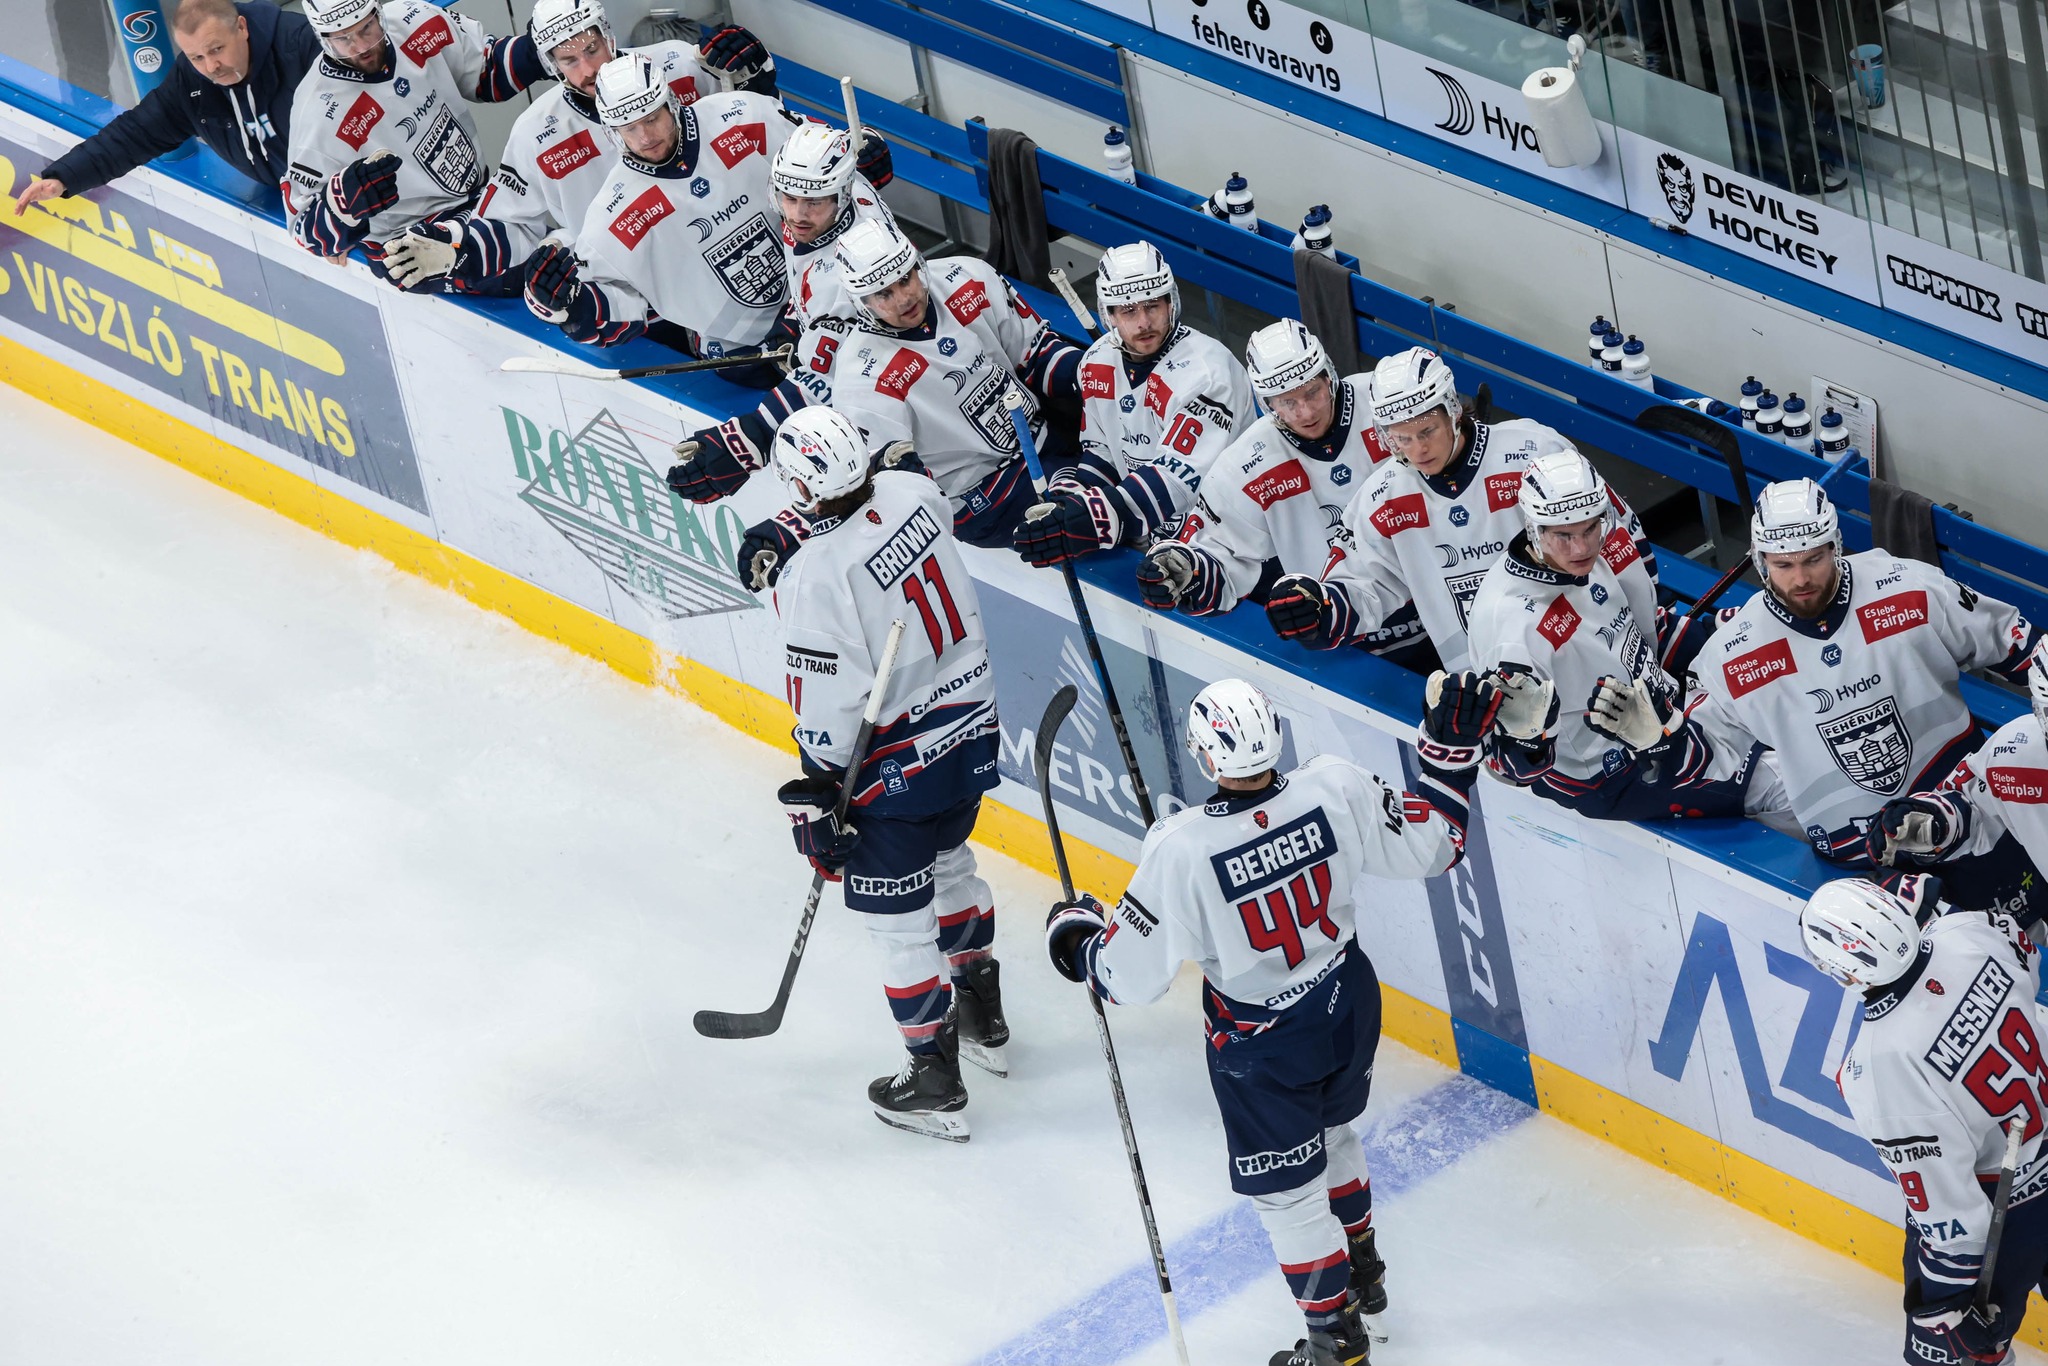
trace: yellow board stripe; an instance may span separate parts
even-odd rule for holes
[[[746,734],[793,754],[786,707],[780,700],[694,661],[672,655],[632,631],[259,458],[5,337],[0,337],[0,380],[129,442],[345,544],[374,551],[396,564],[645,684],[677,692]],[[1820,1244],[1895,1278],[1901,1275],[1903,1230],[1568,1070],[1531,1056],[1541,1109]],[[1447,1012],[1383,985],[1384,1034],[1454,1069],[1460,1065]],[[1040,819],[998,802],[985,801],[975,841],[1049,875],[1055,872],[1046,830]],[[1076,885],[1113,900],[1130,880],[1131,863],[1071,837],[1065,843]],[[2048,1320],[2037,1299],[2019,1338],[2048,1348]]]

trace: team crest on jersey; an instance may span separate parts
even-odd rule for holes
[[[1453,506],[1448,515],[1448,519],[1452,525],[1461,528],[1469,524],[1470,518],[1470,511],[1462,506]]]
[[[1331,481],[1340,486],[1347,485],[1352,477],[1352,472],[1349,466],[1344,464],[1338,464],[1332,467],[1330,473]]]
[[[1268,827],[1269,823],[1269,818],[1267,814],[1264,810],[1254,810],[1253,815],[1254,821],[1259,828],[1264,829]]]
[[[474,187],[481,174],[481,163],[476,149],[449,106],[443,105],[415,144],[412,155],[415,162],[442,188],[450,194],[465,195]]]
[[[1608,598],[1608,592],[1602,585],[1595,583],[1588,586],[1589,595],[1595,604],[1604,605]]]
[[[708,197],[711,191],[710,183],[707,178],[700,176],[692,179],[689,183],[688,188],[690,193],[693,197],[702,198]]]
[[[949,356],[955,355],[958,350],[958,344],[956,340],[950,337],[937,340],[937,348],[942,355]]]
[[[1824,647],[1821,653],[1821,657],[1823,664],[1829,667],[1839,666],[1843,657],[1842,650],[1838,644],[1830,643]]]
[[[1009,390],[1010,381],[1007,373],[992,367],[959,401],[960,412],[978,430],[993,450],[1005,453],[1015,453],[1020,449],[1016,432],[1003,401]]]
[[[1868,707],[1816,726],[1841,771],[1860,787],[1882,796],[1894,796],[1904,788],[1911,748],[1894,699],[1888,696]]]
[[[723,240],[705,249],[704,260],[736,303],[757,308],[772,306],[784,297],[786,289],[786,269],[780,237],[761,212],[756,212]]]
[[[409,97],[410,90],[410,81],[401,75],[395,79],[393,84],[395,93],[401,98]]]
[[[1445,582],[1453,598],[1461,629],[1467,626],[1470,607],[1475,599],[1477,591],[1486,575],[1486,570],[1482,569],[1470,573],[1448,577]]]

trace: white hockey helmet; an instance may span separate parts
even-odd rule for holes
[[[679,119],[681,107],[672,91],[649,58],[636,53],[626,53],[604,64],[598,74],[594,92],[594,101],[600,121],[606,128],[617,129],[634,123],[664,105]]]
[[[1096,299],[1098,307],[1106,314],[1111,307],[1131,305],[1161,298],[1171,300],[1169,332],[1180,323],[1181,303],[1178,285],[1171,267],[1157,247],[1148,242],[1141,241],[1110,248],[1100,258],[1096,275]]]
[[[2048,730],[2048,634],[2044,634],[2029,656],[2028,685],[2034,714],[2044,728]]]
[[[1803,478],[1772,483],[1763,489],[1757,501],[1751,523],[1751,558],[1760,579],[1769,584],[1765,555],[1795,553],[1833,543],[1839,556],[1842,548],[1838,514],[1827,494],[1814,480]]]
[[[1570,525],[1601,517],[1603,539],[1614,523],[1613,502],[1606,481],[1583,455],[1573,448],[1539,455],[1525,468],[1517,496],[1532,547],[1536,546],[1540,528]]]
[[[1918,916],[1903,900],[1875,884],[1861,879],[1843,878],[1825,883],[1806,903],[1798,916],[1802,943],[1807,958],[1844,987],[1878,988],[1897,980],[1914,963],[1922,936]]]
[[[1256,396],[1263,402],[1307,384],[1319,374],[1326,375],[1334,386],[1338,377],[1324,347],[1302,322],[1284,318],[1253,333],[1247,342],[1245,362],[1251,386]]]
[[[857,490],[869,479],[869,455],[865,441],[852,420],[829,406],[815,405],[798,410],[782,422],[771,444],[770,459],[776,474],[788,490],[794,507],[803,512],[814,511],[821,503]]]
[[[308,21],[317,33],[323,36],[349,29],[380,9],[378,0],[303,0],[303,10]]]
[[[792,198],[812,199],[833,198],[843,210],[858,172],[857,159],[851,147],[848,131],[808,120],[795,128],[775,156],[769,173],[773,189]]]
[[[593,28],[598,31],[607,49],[616,57],[618,49],[607,15],[599,0],[536,0],[527,30],[537,50],[540,63],[550,76],[560,80],[561,73],[551,55],[555,48]]]
[[[1436,352],[1420,346],[1380,359],[1372,375],[1370,400],[1373,424],[1380,432],[1383,444],[1398,454],[1398,443],[1387,440],[1387,428],[1443,408],[1454,427],[1462,411],[1453,372]]]
[[[1249,682],[1235,678],[1219,680],[1202,689],[1190,706],[1185,746],[1206,779],[1213,781],[1220,777],[1247,778],[1274,768],[1281,759],[1282,737],[1271,702],[1262,691]]]
[[[857,221],[840,238],[835,249],[842,283],[853,298],[862,320],[871,324],[879,321],[866,303],[867,297],[881,292],[922,267],[922,258],[917,248],[891,219],[876,218]]]

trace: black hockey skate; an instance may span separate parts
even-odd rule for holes
[[[1387,1339],[1385,1330],[1378,1317],[1386,1311],[1388,1300],[1385,1285],[1386,1265],[1376,1252],[1375,1229],[1369,1225],[1362,1235],[1348,1239],[1350,1274],[1349,1283],[1353,1304],[1358,1307],[1364,1325],[1372,1341],[1384,1343]]]
[[[971,1134],[963,1112],[969,1099],[960,1074],[957,1023],[949,1016],[938,1034],[939,1050],[937,1054],[910,1054],[898,1074],[872,1081],[868,1093],[878,1119],[893,1127],[954,1142],[967,1142]]]
[[[1269,1366],[1366,1366],[1370,1359],[1370,1344],[1367,1333],[1360,1321],[1355,1303],[1346,1308],[1335,1333],[1313,1332],[1305,1339],[1298,1340],[1293,1350],[1275,1353],[1269,1360]]]
[[[983,1070],[1000,1077],[1006,1077],[1008,1072],[1004,1049],[1010,1038],[1010,1030],[1004,1017],[1000,989],[1000,964],[990,956],[970,963],[953,979],[958,1020],[960,1056]]]

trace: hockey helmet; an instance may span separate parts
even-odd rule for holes
[[[868,480],[870,463],[866,442],[852,420],[829,406],[816,405],[802,408],[782,422],[771,444],[770,459],[776,474],[787,489],[797,511],[811,512],[824,502],[855,491]]]
[[[1795,553],[1833,544],[1839,556],[1842,548],[1838,514],[1826,492],[1814,480],[1803,478],[1773,483],[1764,488],[1757,501],[1751,523],[1751,559],[1760,578],[1769,583],[1765,555]]]
[[[681,106],[649,57],[635,53],[627,53],[608,62],[599,70],[594,93],[594,101],[600,121],[605,127],[616,130],[635,123],[664,105],[679,119]]]
[[[1612,496],[1605,480],[1583,455],[1573,448],[1538,455],[1524,471],[1517,496],[1533,549],[1541,528],[1571,525],[1597,517],[1603,518],[1602,537],[1611,529],[1614,519]]]
[[[2044,728],[2048,730],[2048,634],[2044,634],[2029,655],[2028,684],[2034,714]]]
[[[1803,906],[1799,918],[1802,945],[1809,960],[1844,987],[1878,988],[1897,980],[1913,964],[1922,937],[1919,916],[1899,897],[1867,880],[1845,878],[1827,882]]]
[[[599,0],[537,0],[529,21],[528,33],[536,48],[540,62],[550,77],[560,79],[561,73],[552,55],[553,49],[593,28],[598,31],[606,48],[616,57],[618,50],[608,18]]]
[[[1298,320],[1284,319],[1253,332],[1247,343],[1245,361],[1251,388],[1262,403],[1308,384],[1319,374],[1326,376],[1334,386],[1338,377],[1325,349],[1311,331]]]
[[[775,191],[793,198],[810,199],[833,198],[843,210],[858,171],[848,132],[813,120],[797,125],[774,158],[769,175]]]
[[[1383,445],[1400,459],[1400,443],[1389,438],[1389,428],[1442,408],[1454,426],[1462,413],[1453,371],[1435,351],[1419,346],[1381,359],[1372,374],[1370,402],[1373,422]]]
[[[306,18],[317,33],[323,36],[344,31],[356,25],[380,9],[379,0],[304,0],[303,7]]]
[[[1205,687],[1190,706],[1185,746],[1206,779],[1213,781],[1220,777],[1247,778],[1274,768],[1281,759],[1282,737],[1271,702],[1257,686],[1240,679],[1222,679]]]
[[[863,321],[874,325],[880,321],[868,306],[867,299],[902,280],[923,266],[920,252],[892,220],[880,218],[857,221],[840,238],[835,249],[842,282],[855,301],[855,307]]]
[[[1096,302],[1105,314],[1113,307],[1130,305],[1166,297],[1171,303],[1170,333],[1180,323],[1181,311],[1180,293],[1173,271],[1161,252],[1152,243],[1141,241],[1111,248],[1100,257],[1096,274]]]

